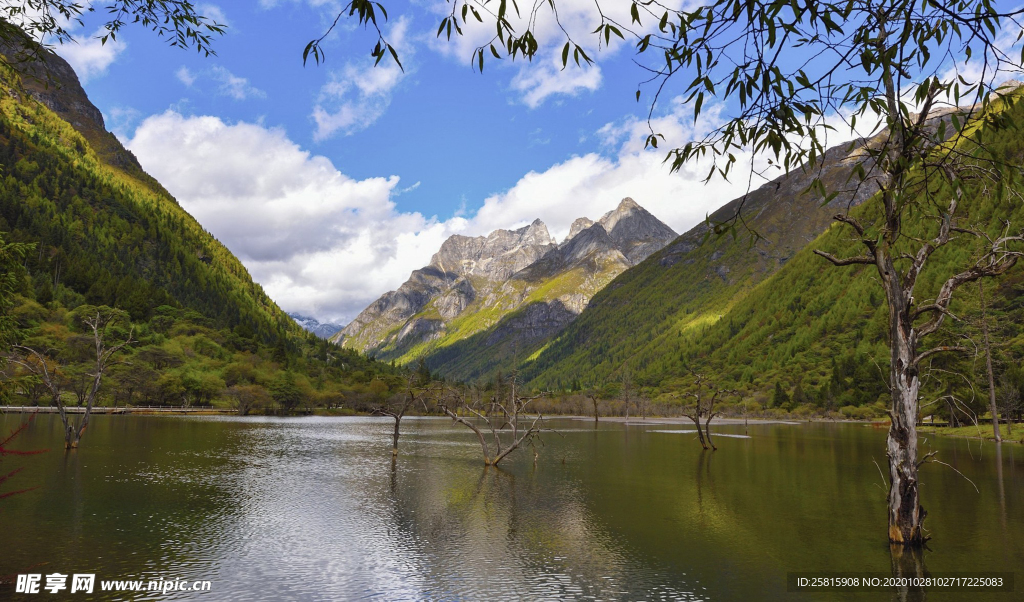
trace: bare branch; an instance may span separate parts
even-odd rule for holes
[[[858,256],[847,258],[839,258],[829,253],[816,249],[813,252],[818,255],[823,257],[832,263],[837,266],[862,265],[874,265],[877,261],[872,257],[866,256]]]

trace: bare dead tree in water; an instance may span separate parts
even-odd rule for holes
[[[597,422],[599,421],[599,401],[597,392],[592,391],[592,392],[587,393],[587,397],[592,401],[593,407],[594,421]]]
[[[108,348],[106,340],[109,330],[127,317],[123,311],[102,307],[82,318],[83,324],[91,331],[93,346],[95,353],[95,363],[90,376],[92,381],[87,394],[84,412],[80,421],[74,421],[69,415],[63,400],[63,391],[58,364],[34,349],[19,344],[12,347],[22,355],[16,355],[9,360],[40,380],[50,394],[52,402],[58,409],[64,431],[65,449],[76,449],[89,424],[92,410],[95,405],[104,374],[109,367],[114,364],[113,357],[134,342],[133,330],[129,330],[124,340]]]
[[[425,400],[424,393],[426,389],[422,387],[416,387],[417,381],[417,375],[410,375],[407,382],[407,386],[405,391],[392,396],[372,410],[375,414],[391,417],[394,421],[394,426],[392,440],[392,458],[397,457],[399,448],[400,426],[403,417],[417,405],[423,405]]]
[[[475,395],[473,391],[464,387],[448,387],[442,392],[438,401],[439,408],[457,424],[461,424],[475,433],[480,443],[485,466],[495,466],[510,454],[522,446],[529,444],[543,431],[543,415],[539,413],[531,415],[529,405],[537,399],[548,397],[551,393],[545,392],[533,395],[523,395],[519,388],[517,371],[513,371],[508,378],[508,387],[497,387],[491,396]]]
[[[697,430],[699,442],[704,450],[710,449],[715,452],[717,448],[712,441],[710,430],[710,423],[712,419],[720,414],[715,408],[717,401],[724,395],[737,393],[732,390],[720,389],[710,382],[705,375],[691,370],[696,390],[682,395],[693,399],[693,404],[684,406],[682,414],[694,422]],[[702,428],[702,419],[704,423]]]

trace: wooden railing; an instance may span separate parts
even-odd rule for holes
[[[116,414],[140,412],[188,413],[201,412],[222,412],[227,409],[205,406],[94,406],[92,410],[93,414]],[[6,406],[0,405],[0,412],[23,413],[59,413],[58,406]],[[65,407],[65,413],[84,414],[86,407],[74,405]]]

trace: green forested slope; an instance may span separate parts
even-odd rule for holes
[[[404,385],[401,371],[351,350],[345,350],[305,332],[268,297],[235,256],[195,221],[137,162],[103,126],[99,111],[89,103],[69,66],[56,56],[48,57],[55,69],[47,79],[24,78],[0,60],[0,242],[30,244],[31,249],[17,268],[3,308],[21,343],[42,353],[55,369],[67,403],[82,402],[95,358],[91,339],[81,320],[108,305],[125,316],[108,334],[115,343],[131,335],[135,340],[103,378],[100,404],[223,405],[245,399],[255,409],[290,411],[312,406],[367,409]],[[51,402],[40,382],[14,364],[0,365],[0,403],[45,404]]]
[[[624,364],[629,364],[632,371],[651,372],[654,385],[668,374],[657,371],[670,365],[665,359],[671,354],[677,363],[683,350],[680,340],[711,325],[763,280],[771,276],[827,227],[836,211],[862,203],[878,188],[872,171],[862,187],[848,184],[856,164],[856,153],[863,141],[830,148],[816,169],[789,173],[722,207],[710,216],[711,223],[724,223],[742,214],[746,227],[762,237],[753,243],[747,235],[716,237],[705,223],[697,226],[666,247],[620,275],[594,298],[584,312],[541,352],[523,367],[524,374],[539,385],[562,389],[576,384],[591,385],[617,379]],[[819,194],[805,191],[817,175],[838,195],[827,204]]]
[[[266,341],[275,341],[279,333],[298,332],[297,327],[251,279],[242,264],[159,187],[153,185],[140,169],[123,169],[105,162],[78,131],[28,94],[16,72],[6,67],[0,73],[0,166],[0,230],[9,232],[8,241],[38,243],[27,264],[36,296],[45,303],[54,298],[70,302],[79,300],[124,308],[136,319],[144,318],[157,306],[170,304],[191,308],[225,326],[256,334]]]
[[[560,339],[522,369],[536,387],[562,388],[598,386],[618,379],[622,365],[628,365],[635,381],[651,395],[667,401],[678,388],[688,386],[690,368],[702,370],[721,384],[740,389],[743,399],[769,406],[782,400],[791,408],[802,403],[838,407],[871,405],[883,398],[888,371],[887,314],[884,298],[871,266],[837,268],[812,252],[819,248],[844,257],[861,252],[849,231],[834,225],[789,259],[781,269],[758,283],[752,268],[734,269],[715,279],[714,266],[756,265],[758,251],[725,239],[711,239],[703,245],[688,247],[685,261],[664,268],[676,244],[623,274],[602,292]],[[983,126],[976,130],[1009,167],[1002,171],[1009,193],[976,185],[964,203],[962,224],[981,228],[994,236],[1009,225],[1013,232],[1024,226],[1024,187],[1017,176],[1024,161],[1024,138],[1017,128],[990,134]],[[995,334],[998,379],[1015,388],[1024,385],[1018,366],[1024,355],[1024,279],[1020,265],[1006,277],[988,284],[989,323]],[[926,394],[937,398],[950,392],[979,408],[987,394],[983,382],[984,360],[980,353],[969,356],[938,356],[925,379]],[[946,277],[972,264],[985,243],[966,236],[933,255],[918,284],[918,305],[933,296]],[[978,287],[962,288],[952,310],[963,321],[948,321],[945,331],[926,340],[925,347],[967,336],[978,342]],[[908,235],[933,236],[934,224],[908,223]],[[941,183],[929,183],[930,195],[940,203],[949,198]],[[853,211],[863,217],[874,208],[871,200]],[[1020,122],[1024,112],[1018,105],[1011,116]],[[942,409],[943,401],[926,408]]]

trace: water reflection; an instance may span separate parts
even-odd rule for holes
[[[948,468],[927,465],[922,471],[923,495],[931,513],[932,549],[913,557],[891,554],[884,540],[884,494],[874,462],[882,459],[883,433],[856,425],[736,425],[715,431],[750,438],[720,437],[718,452],[702,451],[690,433],[676,427],[559,421],[560,437],[546,437],[536,462],[528,448],[502,468],[483,468],[473,436],[443,420],[404,419],[403,446],[398,458],[391,458],[386,419],[167,418],[99,416],[81,450],[26,458],[21,485],[41,485],[36,491],[6,500],[0,508],[2,532],[18,545],[0,558],[0,575],[39,569],[96,573],[102,578],[211,579],[216,599],[328,599],[370,597],[389,599],[785,599],[786,572],[815,570],[890,571],[1012,570],[1024,564],[1024,527],[1020,520],[1024,490],[1009,446],[984,456],[954,440],[931,441],[943,458],[978,484],[979,492]],[[23,441],[26,448],[53,447],[61,433],[42,415]],[[849,594],[835,599],[878,599],[878,594]],[[0,417],[0,430],[8,431],[18,417]],[[956,599],[956,595],[928,592],[932,600]],[[894,593],[895,599],[917,599],[911,591]]]

